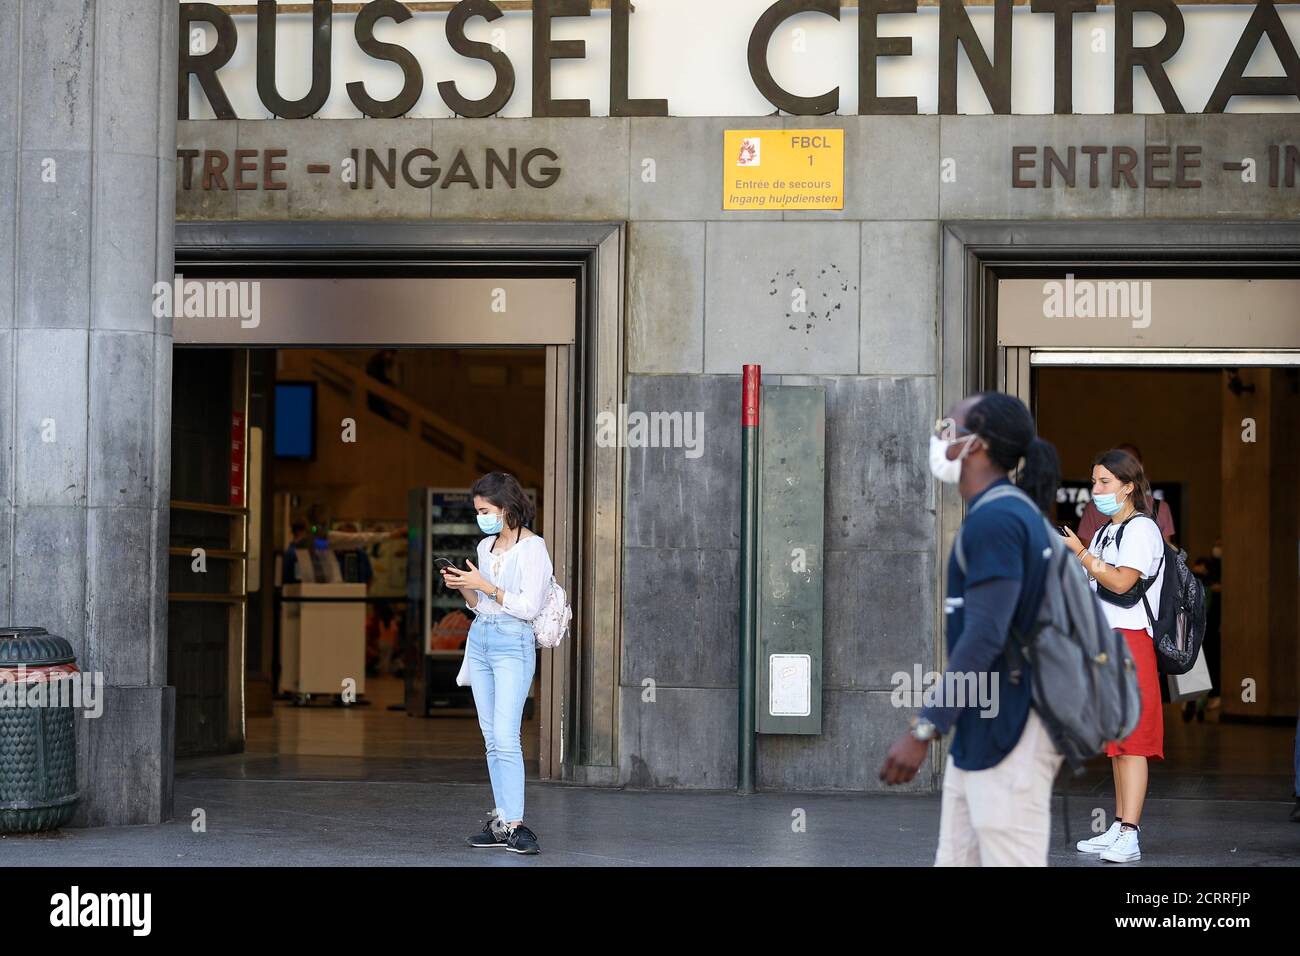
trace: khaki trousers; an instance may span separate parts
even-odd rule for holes
[[[955,767],[949,754],[944,775],[941,819],[935,866],[1046,866],[1050,831],[1050,802],[1052,783],[1063,759],[1052,742],[1043,722],[1031,707],[1023,734],[1013,750],[997,765],[981,771],[966,771]]]

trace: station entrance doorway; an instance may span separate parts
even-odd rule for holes
[[[1207,628],[1203,652],[1211,687],[1190,700],[1171,699],[1164,677],[1164,759],[1152,766],[1151,791],[1154,796],[1286,801],[1293,788],[1293,752],[1300,698],[1300,321],[1300,279],[1279,268],[1266,275],[1180,276],[1100,269],[1051,276],[1005,277],[997,281],[996,371],[999,387],[1026,400],[1042,436],[1057,446],[1064,478],[1057,499],[1057,522],[1085,532],[1101,523],[1090,504],[1090,477],[1095,456],[1121,445],[1139,457],[1153,489],[1162,532],[1186,557],[1207,592]],[[1077,787],[1108,790],[1110,772],[1101,762]]]
[[[429,569],[434,558],[473,559],[479,534],[468,490],[478,476],[495,470],[515,475],[537,508],[533,531],[543,536],[575,612],[571,636],[558,649],[541,651],[521,735],[528,772],[544,778],[569,777],[588,740],[579,733],[585,696],[577,676],[593,650],[591,621],[609,609],[584,602],[583,539],[606,530],[592,521],[589,476],[599,464],[581,452],[586,421],[597,392],[591,360],[599,356],[590,276],[579,264],[541,259],[502,262],[502,248],[450,261],[444,250],[375,250],[375,246],[310,249],[215,247],[193,226],[189,243],[179,242],[175,293],[169,605],[169,681],[177,690],[177,758],[236,753],[301,762],[366,757],[402,763],[425,758],[482,759],[483,744],[469,690],[455,685],[471,614]]]

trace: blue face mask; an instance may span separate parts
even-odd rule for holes
[[[1106,516],[1112,516],[1120,510],[1121,505],[1117,500],[1117,496],[1113,493],[1108,494],[1094,495],[1092,500],[1099,512]]]
[[[478,526],[483,533],[488,535],[500,533],[503,528],[504,522],[501,514],[491,515],[477,514],[477,520]]]

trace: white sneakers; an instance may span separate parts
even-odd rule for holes
[[[1078,841],[1076,847],[1080,852],[1096,854],[1104,861],[1125,863],[1139,860],[1141,856],[1137,830],[1133,828],[1122,828],[1120,821],[1115,821],[1106,832],[1087,840]]]
[[[1136,861],[1141,858],[1137,829],[1125,827],[1112,845],[1101,852],[1100,857],[1103,861],[1123,863]]]
[[[1081,852],[1099,854],[1110,847],[1118,838],[1121,827],[1120,821],[1114,821],[1109,829],[1103,833],[1090,839],[1078,841],[1075,847]]]

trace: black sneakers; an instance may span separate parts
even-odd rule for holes
[[[469,846],[478,848],[507,847],[508,832],[504,825],[493,815],[485,824],[481,831],[468,838],[467,842]]]
[[[536,835],[526,826],[521,823],[510,831],[506,841],[506,848],[513,852],[523,854],[538,854],[540,850]]]

